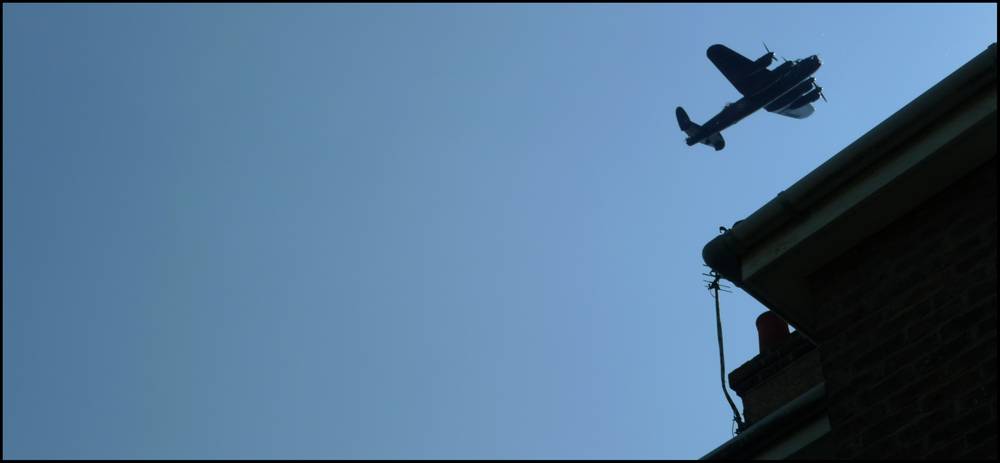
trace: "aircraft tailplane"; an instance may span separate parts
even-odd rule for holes
[[[702,131],[700,125],[692,122],[687,114],[682,107],[677,107],[676,114],[680,129],[688,135],[686,142],[689,146],[699,142],[713,147],[718,151],[724,149],[725,142],[721,134],[717,132],[709,136],[699,140]]]

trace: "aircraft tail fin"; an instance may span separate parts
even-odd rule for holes
[[[676,115],[681,131],[688,132],[692,123],[686,112],[682,107],[677,107],[676,111]]]
[[[685,141],[690,147],[699,142],[713,147],[718,151],[725,147],[725,142],[721,134],[717,132],[706,137],[701,137],[702,127],[697,124],[692,122],[686,112],[682,107],[677,107],[676,111],[676,115],[680,128],[688,137]]]

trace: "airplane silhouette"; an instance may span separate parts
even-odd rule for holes
[[[687,134],[686,142],[688,146],[700,143],[712,146],[718,151],[725,147],[725,142],[720,132],[760,109],[798,119],[806,118],[815,111],[811,103],[825,97],[812,76],[823,63],[816,55],[803,59],[784,62],[773,70],[767,69],[775,59],[775,53],[764,47],[769,52],[754,62],[723,45],[716,44],[708,48],[706,56],[744,97],[734,103],[727,103],[722,111],[703,125],[694,124],[681,106],[675,110],[680,129]]]

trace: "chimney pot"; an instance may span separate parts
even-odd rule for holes
[[[779,343],[790,336],[790,332],[788,324],[771,311],[767,311],[759,316],[756,321],[759,338],[759,345],[760,353],[764,353],[765,351]]]

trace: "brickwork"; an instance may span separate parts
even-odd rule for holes
[[[995,158],[826,266],[811,278],[820,354],[826,385],[833,444],[838,458],[996,458],[997,166]]]
[[[815,346],[797,332],[793,332],[787,339],[750,360],[729,374],[729,386],[742,398],[744,419],[747,425],[752,425],[822,382],[823,378],[818,353]]]

